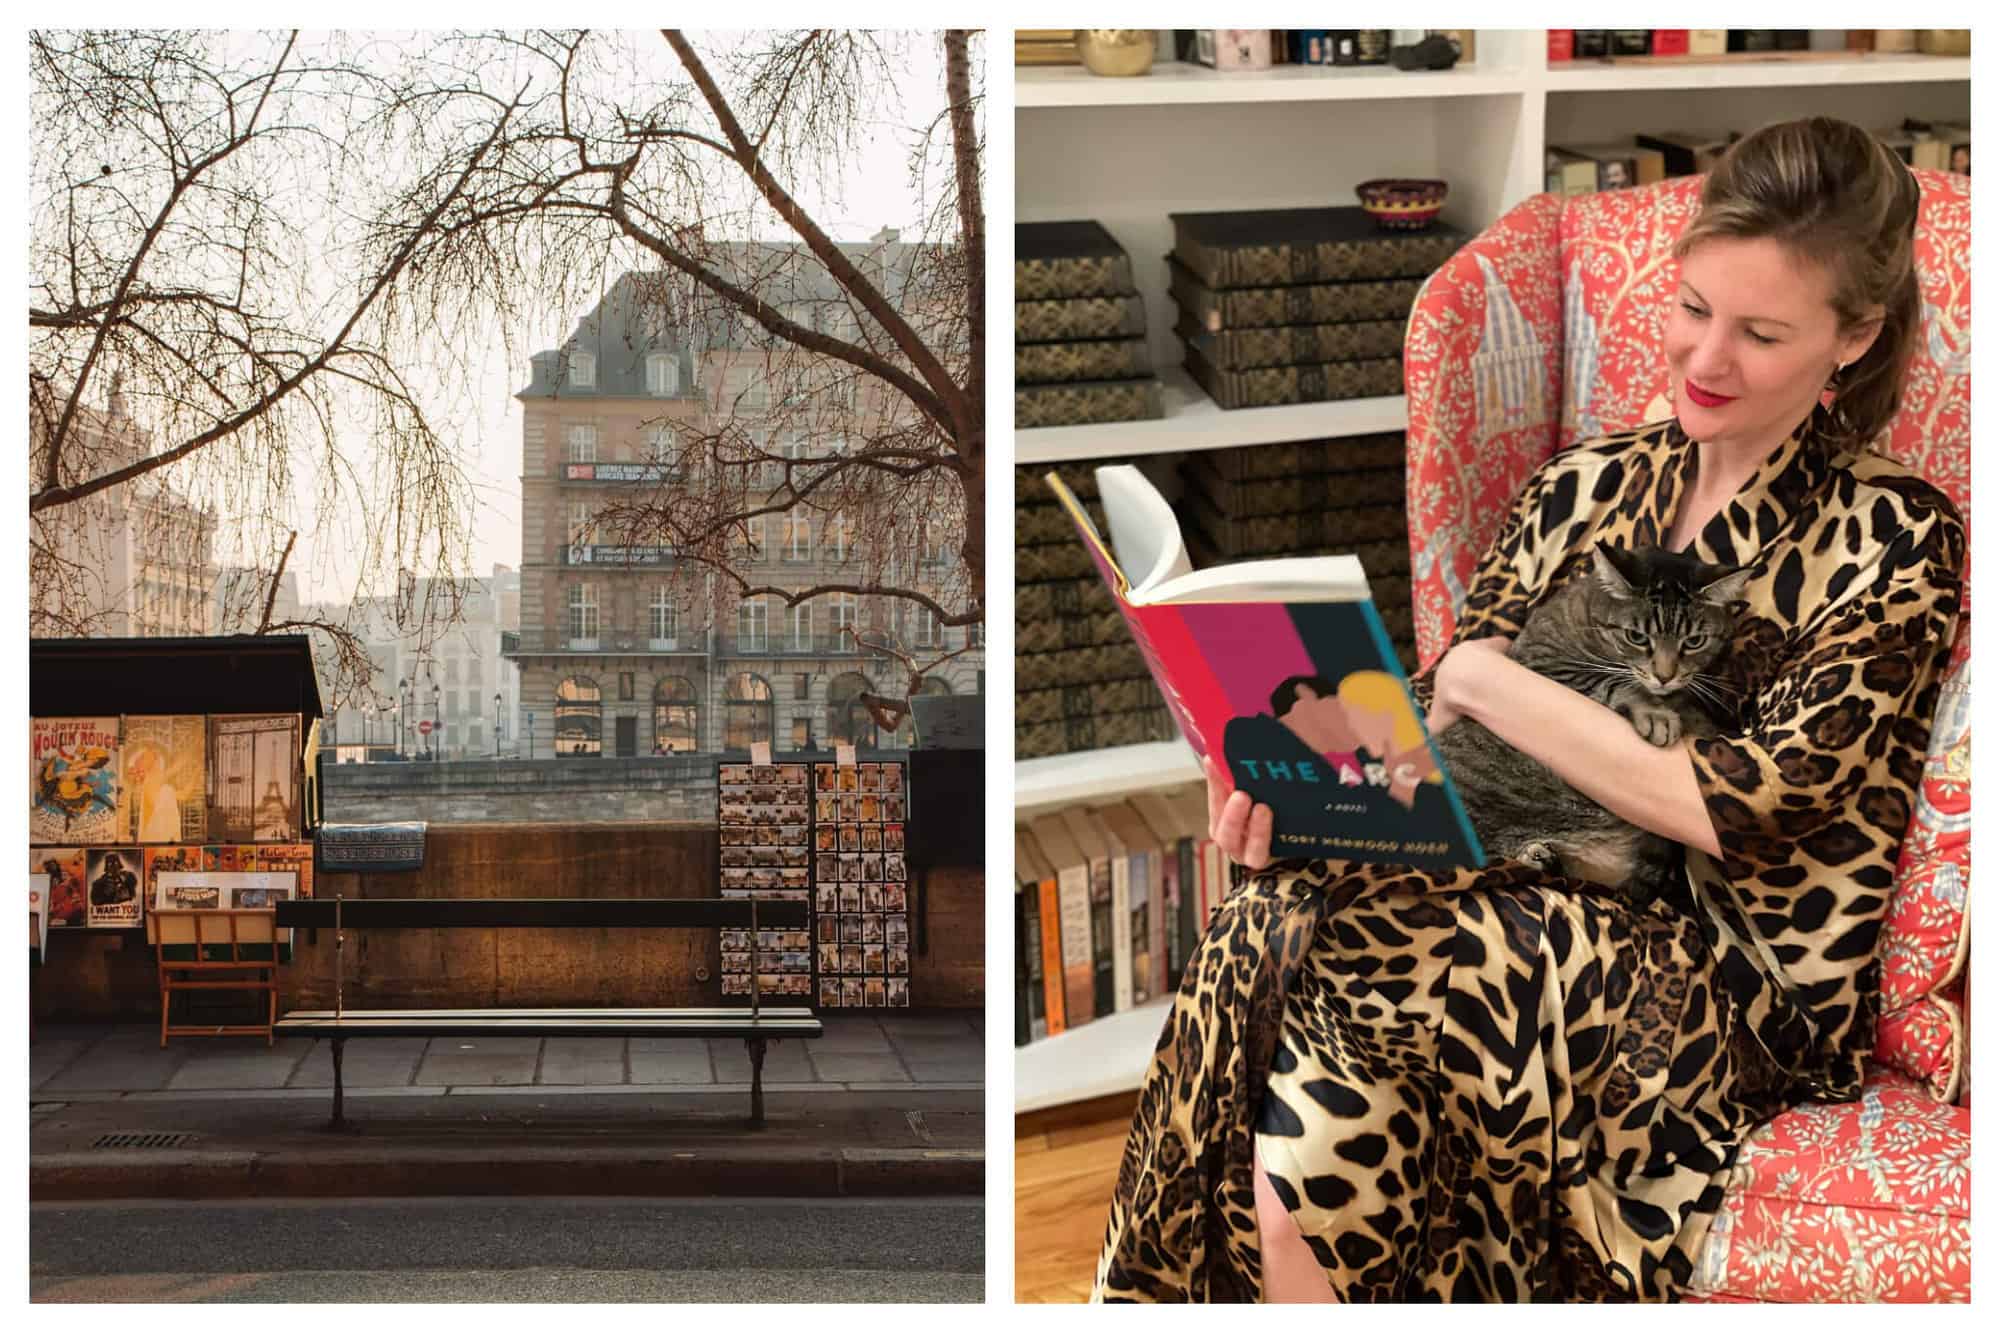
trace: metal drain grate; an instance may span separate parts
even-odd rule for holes
[[[194,1134],[187,1132],[141,1134],[127,1133],[103,1135],[94,1142],[93,1148],[171,1148],[183,1146],[195,1138]]]

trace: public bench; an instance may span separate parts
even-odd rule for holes
[[[823,1034],[821,1022],[808,1006],[766,1006],[757,992],[760,929],[807,929],[806,902],[745,899],[368,899],[349,901],[333,898],[278,903],[277,925],[312,930],[333,929],[336,943],[335,1008],[286,1012],[275,1024],[277,1034],[329,1038],[334,1069],[333,1125],[343,1124],[343,1043],[351,1038],[460,1036],[603,1037],[653,1036],[744,1039],[751,1063],[751,1126],[765,1123],[761,1074],[768,1042],[784,1038],[816,1038]],[[434,1010],[347,1009],[342,981],[345,931],[369,929],[506,929],[510,928],[685,929],[746,929],[750,932],[752,991],[748,1005],[704,1008],[605,1008]]]

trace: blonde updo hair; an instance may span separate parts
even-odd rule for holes
[[[1674,247],[1678,259],[1709,238],[1773,239],[1792,255],[1825,271],[1833,280],[1832,304],[1844,336],[1867,322],[1871,306],[1884,308],[1881,331],[1863,356],[1833,376],[1834,402],[1822,412],[1824,437],[1843,455],[1857,454],[1884,432],[1896,412],[1921,325],[1921,300],[1914,260],[1914,239],[1921,191],[1912,173],[1887,147],[1853,124],[1827,116],[1769,125],[1736,142],[1706,177],[1699,213]]]

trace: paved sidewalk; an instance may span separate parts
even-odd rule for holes
[[[663,1093],[748,1091],[751,1068],[741,1040],[441,1037],[349,1040],[342,1079],[349,1097],[376,1095],[453,1095],[498,1089],[634,1090]],[[156,1028],[140,1025],[40,1025],[31,1042],[31,1091],[33,1101],[174,1099],[196,1094],[266,1095],[332,1089],[329,1043],[312,1039],[282,1039],[269,1048],[258,1038],[176,1038],[162,1050]],[[766,1092],[896,1091],[906,1089],[979,1091],[984,1079],[983,1019],[978,1013],[823,1015],[824,1036],[812,1041],[776,1041],[766,1056],[763,1079]]]
[[[331,1130],[331,1059],[323,1041],[288,1040],[267,1048],[258,1038],[177,1038],[163,1050],[154,1027],[41,1025],[31,1041],[31,1199],[389,1196],[439,1194],[774,1195],[971,1194],[983,1189],[983,1021],[978,1014],[828,1015],[823,1039],[775,1043],[765,1061],[766,1128],[747,1127],[749,1068],[740,1040],[452,1038],[350,1041],[344,1063],[348,1128]]]

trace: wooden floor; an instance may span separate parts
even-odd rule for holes
[[[1136,1100],[1136,1092],[1017,1117],[1015,1149],[1016,1209],[1015,1229],[1016,1301],[1022,1303],[1083,1303],[1089,1296],[1119,1162]]]

